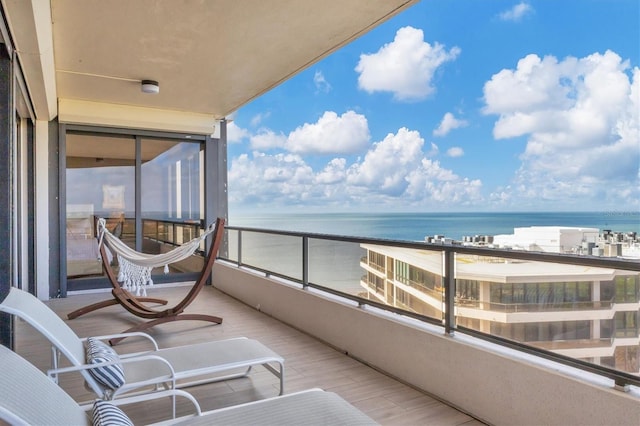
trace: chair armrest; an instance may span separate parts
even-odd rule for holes
[[[118,391],[128,391],[135,388],[151,385],[165,383],[169,381],[172,383],[171,388],[175,389],[175,383],[176,381],[175,372],[171,364],[165,359],[155,355],[149,354],[123,359],[117,361],[103,362],[95,364],[85,364],[47,370],[47,375],[52,378],[56,377],[60,373],[77,372],[94,369],[107,366],[119,364],[128,364],[153,360],[165,366],[166,368],[166,375],[158,375],[151,379],[141,382],[127,383],[125,378],[125,385],[114,392],[114,396],[118,394]]]
[[[169,390],[158,391],[142,394],[138,394],[130,396],[126,396],[118,399],[110,400],[109,402],[116,406],[120,406],[162,398],[171,397],[173,398],[178,397],[183,397],[192,402],[195,412],[193,415],[198,416],[202,415],[201,407],[195,398],[189,393],[185,391],[177,389],[167,389]],[[90,410],[93,406],[94,401],[80,404],[81,408],[86,411]]]
[[[160,350],[157,343],[154,338],[147,333],[141,332],[130,332],[128,333],[120,333],[107,335],[95,336],[89,336],[95,339],[102,340],[109,340],[113,338],[128,337],[133,337],[135,336],[142,337],[148,340],[152,343],[154,347],[154,351]],[[81,341],[85,341],[90,337],[79,338]],[[121,357],[123,355],[119,354]]]

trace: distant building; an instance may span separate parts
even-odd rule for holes
[[[636,232],[614,232],[610,230],[601,231],[596,228],[549,226],[514,227],[514,234],[504,234],[492,236],[483,236],[463,237],[461,244],[466,245],[552,253],[559,253],[640,259],[640,240]],[[428,237],[424,240],[430,242],[437,242],[436,237]]]
[[[549,226],[533,226],[529,227],[524,227],[514,228],[514,234],[504,235],[495,235],[493,239],[493,246],[498,247],[509,248],[533,251],[560,253],[573,253],[577,247],[581,247],[583,243],[593,243],[594,245],[598,242],[600,235],[599,229],[595,228],[565,227]]]
[[[638,324],[638,313],[640,309],[640,275],[628,271],[541,262],[515,261],[496,257],[457,255],[456,266],[456,306],[455,311],[457,324],[559,353],[636,374],[640,373],[640,336]],[[368,255],[360,263],[366,273],[360,281],[369,298],[435,318],[443,318],[442,257],[441,252],[362,244]],[[598,234],[598,229],[585,228],[533,227],[516,229],[516,237],[499,239],[517,246],[542,251],[566,252],[570,247],[581,246],[584,241],[595,244]],[[527,241],[527,235],[533,238]]]

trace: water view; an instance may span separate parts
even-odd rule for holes
[[[325,213],[230,215],[229,225],[235,226],[352,236],[415,241],[424,241],[425,236],[441,235],[458,240],[465,236],[484,235],[511,234],[516,227],[545,226],[585,227],[611,230],[619,232],[635,232],[640,235],[640,211],[612,211],[608,212],[524,212],[496,213]]]

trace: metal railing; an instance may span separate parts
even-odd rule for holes
[[[451,244],[416,242],[284,231],[243,227],[227,226],[227,245],[221,251],[219,257],[237,265],[300,284],[304,288],[315,288],[356,302],[361,306],[367,305],[443,327],[443,333],[464,333],[508,347],[607,377],[615,381],[617,386],[633,385],[640,386],[640,376],[556,353],[546,349],[539,343],[535,346],[456,324],[456,302],[455,275],[456,256],[465,257],[480,257],[509,259],[524,263],[529,262],[539,262],[581,266],[633,272],[640,274],[640,261],[617,258],[608,258],[567,254],[558,254],[475,247]],[[361,293],[348,292],[317,278],[318,272],[311,262],[315,256],[329,256],[323,248],[329,244],[338,247],[339,242],[354,252],[353,258],[361,272],[354,278],[359,282],[362,275],[361,262],[368,264],[354,248],[364,244],[433,252],[439,252],[442,256],[442,319],[412,311],[404,301],[393,306],[366,297],[367,289],[360,287]],[[610,301],[580,303],[582,309],[605,309],[613,305]],[[260,261],[258,253],[271,255],[272,263]],[[500,307],[501,312],[518,312],[517,307]],[[566,308],[574,309],[573,305],[567,304]],[[285,252],[284,247],[293,250]],[[334,264],[324,268],[331,269]],[[528,306],[529,312],[535,310]],[[460,302],[460,306],[468,306]]]
[[[482,310],[510,313],[533,312],[577,311],[591,311],[596,310],[611,309],[613,305],[613,301],[590,301],[568,302],[524,303],[502,303],[483,301],[473,299],[456,297],[455,302],[461,306],[472,307]]]
[[[152,219],[142,218],[143,238],[151,239],[157,242],[174,246],[178,246],[191,240],[201,234],[203,225],[200,221],[185,221],[162,219]],[[198,253],[202,255],[202,246]]]

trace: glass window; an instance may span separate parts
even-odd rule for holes
[[[639,299],[638,280],[639,282],[637,274],[632,276],[619,276],[615,278],[615,286],[616,290],[615,299],[616,302],[625,303],[633,303],[638,302]]]
[[[133,137],[112,136],[77,133],[67,133],[66,138],[66,213],[67,277],[86,277],[103,275],[96,239],[96,218],[107,218],[107,226],[131,247],[135,246],[135,229],[129,229],[130,233],[125,233],[123,226],[125,217],[132,217],[135,213],[135,141]]]
[[[577,283],[573,282],[568,282],[566,283],[565,284],[565,301],[568,302],[574,302],[578,300],[577,291]]]
[[[614,285],[613,281],[604,281],[600,283],[600,300],[603,301],[612,301],[614,297],[615,292],[614,289]]]
[[[624,371],[638,372],[639,366],[640,347],[637,345],[633,346],[629,346],[617,347],[614,352],[615,368]]]
[[[203,166],[203,147],[200,143],[183,142],[175,140],[168,140],[143,138],[141,146],[142,163],[141,174],[142,187],[141,192],[141,203],[142,217],[145,218],[183,222],[199,222],[204,219],[203,198],[203,192],[202,188],[204,179]]]
[[[563,324],[562,322],[553,322],[549,324],[551,339],[552,341],[565,340],[566,340],[566,337],[564,333]]]
[[[562,283],[554,283],[553,286],[553,303],[554,305],[558,305],[564,303],[565,299],[564,286]]]
[[[201,231],[200,226],[204,218],[204,169],[203,144],[170,139],[142,138],[141,143],[142,166],[141,171],[141,212],[143,223],[143,245],[142,250],[146,253],[156,253],[165,252],[198,236]],[[170,273],[199,271],[203,265],[203,256],[195,255],[170,265]],[[204,241],[199,250],[205,250]],[[158,270],[153,272],[159,275],[162,271]]]
[[[638,311],[632,311],[630,312],[616,312],[614,319],[615,319],[615,332],[617,337],[638,337]]]
[[[584,320],[582,321],[576,321],[576,338],[579,339],[590,339],[591,337],[591,325],[590,321],[586,321]]]
[[[456,279],[456,297],[460,299],[467,300],[479,300],[479,283],[474,280],[470,280]]]
[[[538,285],[533,283],[530,283],[525,285],[525,302],[528,304],[535,304],[539,303],[538,296]]]
[[[578,300],[581,301],[591,301],[591,283],[589,282],[581,282],[577,283],[578,296]]]
[[[549,283],[541,283],[538,287],[538,300],[540,304],[545,305],[551,303],[552,299],[552,291],[551,284]]]
[[[539,339],[539,328],[540,328],[537,323],[529,323],[525,324],[525,341],[527,342],[531,342],[538,341]],[[541,327],[544,328],[546,327]]]
[[[514,303],[513,302],[513,286],[508,284],[503,284],[501,294],[501,298],[500,302],[506,304]]]
[[[518,284],[513,284],[513,303],[524,303],[525,301],[525,295],[524,284],[522,283],[516,283]]]
[[[65,135],[66,163],[66,182],[67,278],[101,277],[103,273],[96,242],[96,218],[105,218],[109,229],[126,244],[137,250],[152,254],[167,251],[196,237],[202,232],[201,225],[204,218],[204,143],[166,138],[156,138],[72,130]],[[170,273],[193,272],[200,271],[203,265],[203,257],[197,254],[170,266]],[[136,193],[136,164],[140,164],[140,194]],[[142,229],[140,233],[136,230],[136,215],[140,215]],[[111,262],[117,274],[118,262],[116,256]],[[163,274],[163,268],[157,268],[152,274]],[[199,248],[205,250],[204,241]],[[143,239],[136,241],[141,233]]]
[[[502,292],[503,284],[493,283],[491,283],[490,292],[490,301],[493,303],[502,303]]]
[[[612,320],[601,320],[600,323],[600,337],[603,339],[607,339],[612,337],[613,335],[614,321]]]

